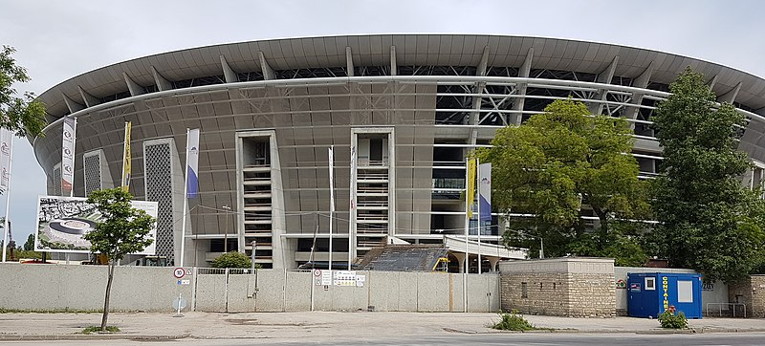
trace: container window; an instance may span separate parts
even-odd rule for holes
[[[678,300],[679,303],[693,303],[693,285],[692,281],[683,281],[677,280]]]
[[[645,286],[644,284],[645,290],[654,290],[656,289],[655,282],[656,278],[654,277],[646,277],[645,280]]]

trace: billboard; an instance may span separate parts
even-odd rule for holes
[[[38,218],[35,245],[35,251],[82,253],[89,253],[90,242],[82,238],[85,234],[95,229],[97,223],[101,221],[102,216],[93,204],[86,202],[86,198],[76,197],[38,196]],[[132,201],[132,207],[143,210],[152,217],[157,218],[158,212],[158,203],[146,201]],[[137,254],[146,255],[154,255],[156,251],[156,222],[149,235],[155,242]]]

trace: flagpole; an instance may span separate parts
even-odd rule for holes
[[[189,155],[188,148],[186,148],[186,160],[184,178],[183,208],[182,219],[182,231],[180,251],[180,258],[178,262],[178,267],[183,267],[184,265],[185,246],[186,226],[187,222],[188,196],[187,197],[188,189],[188,173],[189,169],[188,164]],[[187,128],[187,143],[188,145],[189,128]]]
[[[471,192],[469,191],[470,183],[470,159],[466,157],[465,165],[466,169],[465,184],[465,223],[464,235],[465,241],[465,259],[463,265],[463,308],[464,312],[467,312],[467,277],[469,258],[469,245],[468,241],[469,229],[470,213],[471,203],[469,199]]]
[[[355,140],[352,140],[350,151],[350,164],[349,187],[349,213],[348,248],[348,255],[349,271],[350,269],[350,265],[354,256],[356,241],[354,236],[356,227],[355,226],[356,219],[355,215],[356,205],[356,169],[357,165],[356,160],[356,154]]]
[[[70,192],[68,197],[74,197],[75,179],[75,168],[76,154],[75,156],[76,150],[76,137],[77,119],[75,116],[73,119],[73,135],[72,146],[73,150],[72,157],[72,184]],[[69,259],[69,252],[66,253],[67,259],[67,264],[69,264],[68,257]]]
[[[329,182],[330,196],[329,229],[329,257],[328,270],[332,273],[333,253],[333,227],[334,205],[334,193],[333,170],[333,160],[334,162],[333,151],[334,147],[332,144],[328,150],[329,172]]]
[[[477,172],[476,177],[477,209],[478,214],[477,231],[477,242],[478,247],[477,254],[478,274],[481,274],[481,237],[482,222],[481,205],[481,178],[480,159],[476,158],[476,168]]]
[[[13,153],[12,144],[13,136],[9,136],[9,153],[8,176],[8,186],[5,192],[6,196],[6,206],[4,223],[3,227],[4,231],[3,239],[2,262],[6,262],[6,254],[8,246],[9,222],[10,199],[11,183],[12,154]]]

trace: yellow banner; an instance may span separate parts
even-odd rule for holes
[[[131,139],[131,130],[132,126],[131,122],[125,122],[125,132],[123,148],[124,148],[123,155],[123,169],[122,173],[121,186],[123,190],[127,192],[129,188],[130,179],[132,170],[131,163],[132,160],[130,143]]]
[[[468,161],[468,167],[466,187],[466,196],[467,214],[468,218],[472,219],[473,215],[473,206],[476,193],[476,159],[471,157]]]

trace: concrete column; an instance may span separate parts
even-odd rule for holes
[[[485,257],[490,263],[490,272],[496,272],[498,268],[497,269],[497,265],[500,260],[500,257],[486,256]]]
[[[453,252],[452,255],[457,258],[457,260],[459,264],[459,273],[463,273],[465,270],[465,253],[455,252]]]

